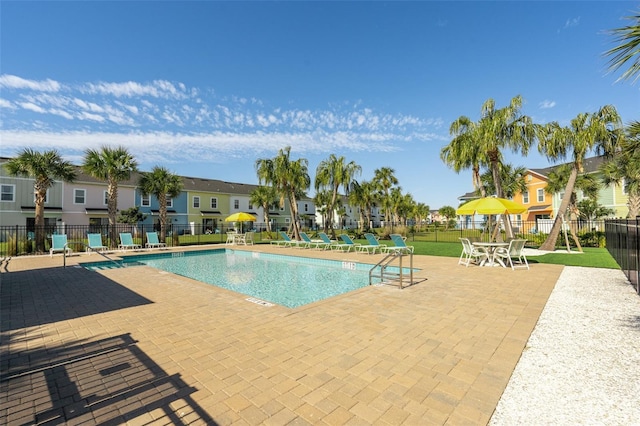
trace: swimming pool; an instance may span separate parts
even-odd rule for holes
[[[258,299],[292,308],[301,306],[361,288],[369,285],[369,271],[373,265],[339,261],[224,249],[187,252],[159,253],[125,257],[122,262],[125,265],[144,264],[162,270],[180,275],[250,296]],[[113,262],[95,262],[81,265],[89,269],[108,268],[114,266]]]

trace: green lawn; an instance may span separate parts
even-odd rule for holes
[[[540,256],[533,256],[527,257],[528,263],[539,263],[554,264],[570,266],[578,266],[614,269],[620,269],[617,263],[605,248],[584,248],[584,253],[580,254],[557,253],[553,253]],[[438,242],[412,241],[407,240],[407,244],[415,247],[415,254],[436,256],[453,257],[459,257],[461,253],[462,247],[460,242]],[[390,244],[387,240],[381,243]],[[358,242],[364,243],[364,239]]]

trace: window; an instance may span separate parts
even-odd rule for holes
[[[217,209],[218,199],[216,198],[211,198],[210,201],[210,207],[213,209]]]
[[[103,203],[106,207],[108,205],[109,197],[108,198],[108,193],[107,191],[103,191]]]
[[[308,212],[308,205],[306,202],[304,205],[304,211],[307,212]]]
[[[545,196],[544,189],[538,189],[537,192],[537,201],[540,202],[544,202],[545,200]]]
[[[0,201],[11,202],[15,201],[15,185],[1,185],[0,192]]]
[[[141,197],[141,206],[145,207],[149,207],[150,205],[150,196],[148,195],[144,195],[144,193]]]
[[[239,200],[235,199],[234,202],[234,209],[239,209]]]
[[[523,204],[528,204],[529,202],[529,193],[530,192],[526,191],[522,193],[522,200]]]
[[[86,200],[86,190],[82,189],[74,189],[74,204],[85,204]]]
[[[200,197],[198,196],[194,196],[193,199],[193,208],[200,208]]]
[[[250,203],[249,202],[248,208],[250,211],[253,210],[253,205]]]
[[[173,206],[173,199],[170,197],[166,196],[167,209],[168,208],[172,208]]]

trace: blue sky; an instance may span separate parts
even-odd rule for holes
[[[555,120],[565,125],[577,115],[613,103],[625,122],[638,119],[640,87],[616,81],[619,75],[606,73],[607,60],[602,53],[615,45],[607,30],[624,26],[640,2],[591,1],[399,2],[175,2],[163,1],[117,2],[28,2],[3,0],[0,7],[0,156],[11,156],[26,147],[42,150],[56,148],[69,160],[80,165],[85,149],[122,145],[135,155],[143,171],[162,164],[177,174],[256,184],[255,160],[274,157],[281,148],[292,146],[292,158],[307,158],[312,180],[318,163],[333,153],[362,165],[361,179],[371,179],[376,168],[392,167],[404,192],[436,210],[444,205],[458,206],[457,197],[472,189],[470,172],[455,173],[443,164],[438,153],[450,140],[449,125],[462,114],[479,120],[481,105],[491,97],[500,108],[517,94],[525,99],[523,111],[539,124]],[[551,165],[534,150],[525,158],[517,154],[506,154],[509,164],[534,168]]]

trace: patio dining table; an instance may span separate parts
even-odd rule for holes
[[[500,247],[508,247],[510,243],[504,242],[472,242],[474,246],[483,248],[487,251],[488,255],[488,259],[482,262],[480,266],[494,266],[501,265],[502,267],[506,267],[501,259],[495,257],[495,250]]]
[[[228,232],[227,235],[226,245],[235,245],[246,244],[246,234],[242,233],[232,232]]]

